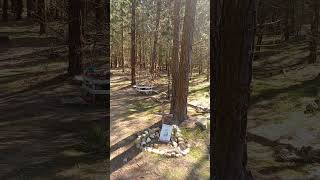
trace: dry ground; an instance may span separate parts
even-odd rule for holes
[[[130,82],[128,76],[128,72],[122,73],[121,70],[114,70],[111,79],[111,130],[111,179],[209,179],[210,175],[209,168],[208,152],[206,146],[206,140],[208,143],[208,131],[202,132],[198,129],[183,132],[191,141],[192,146],[190,154],[181,158],[166,158],[156,155],[140,151],[134,146],[133,142],[136,137],[137,132],[144,130],[160,121],[161,117],[161,105],[153,100],[150,96],[137,95],[134,89],[130,87]],[[159,86],[156,88],[161,91],[165,85],[165,78],[161,78],[156,82]],[[203,87],[199,86],[192,87],[200,91]],[[200,117],[195,112],[191,111],[190,114]],[[143,77],[139,77],[137,81],[142,81]],[[168,105],[166,105],[164,110],[168,111]],[[203,85],[209,86],[208,82]]]
[[[60,99],[71,97],[78,97],[80,94],[79,85],[72,83],[71,79],[66,76],[66,70],[67,62],[66,53],[66,48],[63,44],[49,36],[40,36],[37,34],[38,30],[38,25],[24,21],[17,21],[19,22],[0,23],[0,35],[9,35],[11,39],[10,44],[3,44],[0,53],[0,155],[0,180],[13,179],[37,179],[41,180],[52,179],[106,179],[106,163],[105,152],[98,152],[92,151],[83,145],[84,138],[92,125],[96,124],[100,126],[105,125],[106,115],[105,106],[91,106],[78,104],[74,105],[67,105],[62,103]],[[60,55],[56,57],[50,57],[48,53],[54,51]]]

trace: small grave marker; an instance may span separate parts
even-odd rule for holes
[[[166,143],[170,142],[171,135],[173,127],[172,126],[172,125],[163,124],[162,127],[160,134],[159,140],[162,142],[166,142]]]

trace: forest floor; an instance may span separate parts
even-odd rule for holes
[[[106,179],[106,165],[105,150],[96,151],[95,144],[90,144],[86,139],[89,135],[94,133],[94,127],[105,126],[106,114],[105,106],[95,106],[84,104],[66,104],[64,100],[80,97],[79,85],[66,75],[67,62],[67,47],[50,36],[38,36],[38,25],[28,21],[11,21],[7,23],[0,23],[0,35],[10,35],[10,41],[7,45],[1,42],[0,57],[0,151],[0,179],[37,179],[41,180],[52,179]],[[52,57],[52,53],[57,54]]]
[[[274,156],[275,146],[269,146],[265,140],[289,144],[297,148],[304,146],[310,146],[316,149],[320,149],[320,125],[319,121],[320,113],[304,114],[305,106],[313,100],[320,92],[320,63],[312,64],[307,64],[308,46],[307,41],[299,39],[284,43],[277,50],[262,48],[262,56],[253,63],[253,75],[251,103],[248,116],[248,129],[250,138],[248,144],[248,161],[249,167],[259,179],[263,177],[272,177],[276,176],[284,180],[295,179],[306,180],[311,174],[320,174],[320,163],[304,163],[282,162],[277,161]],[[196,130],[189,130],[189,137],[195,145],[191,150],[191,154],[185,157],[176,159],[169,159],[148,153],[139,151],[133,144],[137,132],[146,129],[162,119],[157,113],[161,111],[160,102],[154,102],[150,96],[138,96],[130,86],[130,79],[129,72],[122,72],[118,69],[112,71],[111,82],[111,167],[112,179],[202,179],[209,179],[209,161],[206,155],[207,151],[204,147],[208,138],[209,132],[203,132]],[[209,97],[209,85],[204,76],[195,75],[191,83],[189,100],[191,104],[209,108],[210,104]],[[164,93],[167,87],[165,75],[155,81],[142,75],[147,73],[140,72],[137,77],[138,81],[153,82],[157,84],[157,89]],[[204,116],[196,113],[189,107],[191,116],[198,117]],[[265,44],[273,44],[266,39]],[[168,104],[165,111],[168,112]]]
[[[210,175],[210,170],[207,145],[209,144],[209,130],[202,131],[199,129],[182,129],[182,132],[191,144],[192,147],[190,152],[187,156],[178,158],[167,158],[157,155],[144,152],[135,147],[134,142],[138,132],[142,131],[157,123],[161,120],[162,104],[153,99],[160,99],[162,92],[166,91],[166,77],[160,77],[154,82],[155,88],[161,93],[153,95],[139,95],[130,85],[129,71],[122,72],[120,69],[112,70],[111,81],[111,106],[110,110],[111,126],[111,135],[110,139],[111,145],[111,179],[209,179]],[[205,80],[205,75],[192,80],[190,89],[193,93],[190,94],[190,104],[209,108],[209,82]],[[209,113],[198,113],[191,108],[189,115],[195,118],[208,117]],[[138,82],[147,81],[146,77],[138,76],[137,79]],[[168,113],[169,106],[167,103],[164,107],[164,113]]]
[[[253,64],[254,77],[252,82],[253,88],[251,99],[251,104],[248,116],[248,129],[249,133],[265,138],[272,141],[289,144],[297,148],[304,146],[310,146],[316,149],[320,149],[320,112],[312,114],[303,114],[307,104],[313,101],[316,97],[320,95],[320,63],[312,64],[307,64],[308,49],[308,45],[307,41],[301,39],[297,40],[292,39],[289,43],[283,43],[281,47],[277,47],[277,51],[270,49],[263,49],[262,51],[270,53],[269,54],[255,61]],[[268,146],[258,138],[251,138],[248,145],[249,166],[262,174],[269,175],[276,175],[285,180],[295,177],[305,180],[308,175],[316,173],[320,174],[320,164],[314,163],[309,163],[303,164],[288,162],[277,162],[273,156],[274,151],[274,147]],[[266,39],[265,44],[272,44],[271,40]]]

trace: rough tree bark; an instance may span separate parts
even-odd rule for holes
[[[8,0],[3,0],[2,13],[2,17],[3,21],[8,21]]]
[[[313,12],[313,16],[311,26],[311,32],[310,41],[309,50],[310,48],[309,61],[307,62],[311,63],[315,63],[317,59],[317,43],[319,31],[318,32],[319,26],[319,1],[317,0],[313,0],[312,3]]]
[[[97,32],[101,32],[103,29],[103,16],[104,12],[102,11],[104,11],[103,4],[102,0],[96,0],[95,3],[96,15],[95,13],[96,19],[96,28]]]
[[[180,14],[181,4],[181,0],[176,0],[174,1],[173,18],[172,16],[173,22],[173,46],[172,50],[171,67],[172,85],[171,86],[172,90],[171,93],[171,99],[170,114],[173,114],[175,111],[176,105],[175,107],[176,91],[176,86],[178,74],[179,56],[179,42],[180,22]]]
[[[34,0],[27,0],[27,6],[26,4],[27,10],[27,17],[30,18],[31,18],[34,10]]]
[[[196,9],[196,0],[186,0],[185,14],[184,18],[183,31],[181,43],[181,53],[179,65],[177,86],[176,89],[176,96],[175,100],[176,100],[175,104],[176,108],[173,117],[174,120],[180,123],[187,119],[187,100],[189,88],[190,65],[191,64],[192,52],[193,35],[195,15]]]
[[[136,74],[135,70],[136,62],[136,36],[135,27],[136,29],[135,19],[136,13],[135,15],[136,7],[136,0],[132,0],[131,13],[132,13],[131,28],[131,85],[135,85],[136,83]]]
[[[40,35],[43,34],[45,34],[47,30],[47,22],[46,11],[45,0],[38,0],[38,16],[40,27]]]
[[[157,12],[156,21],[156,25],[154,33],[153,52],[152,50],[152,52],[150,73],[153,74],[156,67],[156,52],[157,48],[158,34],[160,33],[158,33],[160,18],[161,4],[161,0],[157,0]]]
[[[254,46],[255,28],[255,18],[256,14],[255,10],[256,0],[244,0],[240,1],[228,0],[222,0],[220,1],[214,1],[212,15],[212,21],[213,33],[210,35],[213,40],[213,50],[211,55],[213,59],[213,78],[211,83],[213,86],[213,124],[212,128],[213,136],[213,158],[212,162],[213,172],[213,179],[218,180],[248,180],[253,178],[247,167],[247,147],[246,142],[247,120],[247,111],[249,106],[250,90],[250,86],[252,75],[252,63]]]
[[[21,0],[17,0],[16,3],[17,3],[16,6],[16,20],[20,20],[22,18],[23,6],[23,1]]]
[[[68,42],[69,48],[69,61],[68,72],[71,76],[81,74],[82,70],[82,53],[81,32],[81,2],[80,4],[78,0],[70,0],[69,7],[69,38]]]

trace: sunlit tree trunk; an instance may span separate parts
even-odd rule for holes
[[[71,76],[76,75],[81,74],[82,70],[82,53],[81,32],[81,2],[80,4],[78,0],[70,0],[69,7],[69,42],[68,40],[69,48],[69,61],[68,72]]]
[[[121,22],[121,62],[122,72],[124,72],[124,19],[122,19]],[[124,18],[124,12],[122,8],[121,11],[121,17]]]
[[[178,75],[176,84],[176,88],[175,101],[176,99],[175,106],[176,106],[175,111],[173,115],[174,120],[178,122],[182,122],[187,119],[187,100],[189,88],[189,81],[190,69],[192,54],[193,33],[196,8],[196,0],[186,0],[185,14],[184,19],[183,30],[181,44],[181,53],[179,65]]]
[[[160,33],[158,33],[160,18],[161,4],[161,0],[157,0],[157,10],[156,23],[156,27],[154,32],[154,36],[153,49],[152,53],[151,66],[150,73],[153,74],[156,67],[156,54],[157,56],[156,52],[157,48],[158,34]]]
[[[131,12],[132,16],[131,25],[131,85],[135,85],[136,83],[136,75],[135,71],[136,61],[136,34],[135,30],[136,26],[135,24],[136,8],[136,0],[132,0]]]
[[[213,70],[213,81],[210,83],[213,87],[213,121],[212,125],[213,139],[213,160],[212,158],[213,172],[212,176],[214,180],[249,180],[254,179],[247,168],[247,145],[246,141],[247,121],[247,114],[249,106],[250,92],[250,86],[252,75],[252,62],[254,46],[255,28],[255,0],[244,0],[240,1],[228,0],[221,1],[214,1],[212,15],[212,25],[214,32],[211,36],[213,40],[212,48]]]

